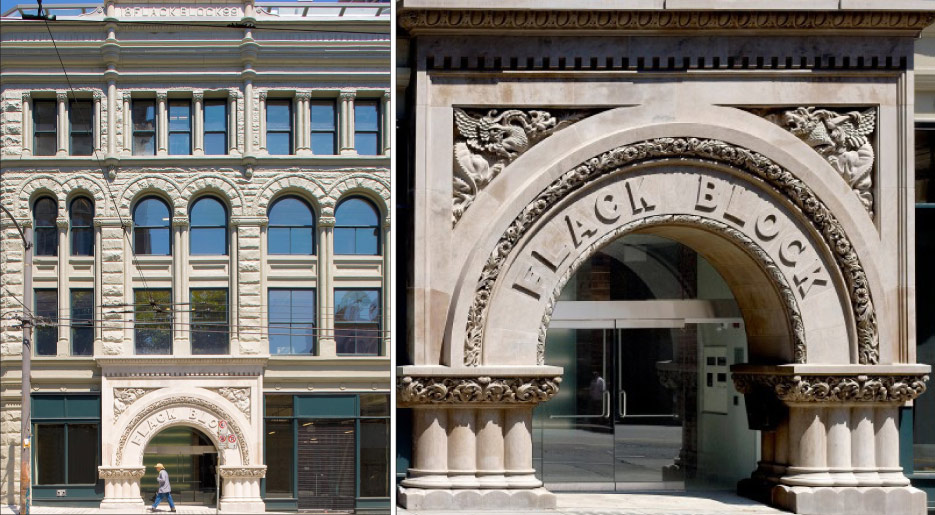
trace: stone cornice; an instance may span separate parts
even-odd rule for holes
[[[399,376],[397,380],[397,405],[402,407],[431,404],[439,405],[484,404],[488,405],[505,404],[536,404],[549,400],[557,394],[562,377],[496,377],[484,376],[462,377],[439,377]]]
[[[493,10],[404,8],[400,10],[398,18],[401,27],[413,34],[446,32],[479,34],[488,33],[541,33],[548,32],[592,34],[596,32],[677,32],[732,33],[737,32],[822,33],[852,33],[858,31],[871,31],[879,33],[909,33],[915,35],[935,21],[935,12],[919,11],[833,11],[799,10],[794,11],[742,10],[705,11],[697,10],[547,10],[507,9]]]

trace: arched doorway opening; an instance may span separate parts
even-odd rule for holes
[[[552,490],[586,490],[729,489],[756,468],[758,436],[747,428],[743,399],[730,384],[728,366],[749,360],[743,315],[726,281],[703,255],[674,240],[656,235],[632,233],[613,240],[583,262],[564,285],[555,305],[545,344],[545,364],[564,367],[563,385],[556,397],[535,409],[533,421],[533,458],[538,477]]]
[[[144,494],[144,499],[148,500],[158,488],[155,465],[162,462],[170,476],[173,498],[176,504],[212,506],[216,504],[218,452],[210,438],[196,428],[185,426],[172,426],[161,431],[150,440],[143,454],[143,464],[147,471],[154,471],[142,477],[141,488]]]

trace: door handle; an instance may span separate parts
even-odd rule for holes
[[[625,390],[621,389],[618,393],[618,400],[619,404],[618,408],[618,412],[621,418],[627,417],[627,395]]]
[[[610,391],[605,390],[602,396],[603,396],[605,402],[604,403],[606,407],[605,409],[602,409],[602,415],[606,418],[610,418],[611,410],[611,395]]]

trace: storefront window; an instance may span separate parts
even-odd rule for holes
[[[915,193],[916,201],[915,224],[916,247],[915,251],[916,299],[917,362],[924,364],[935,365],[935,319],[930,314],[935,312],[935,269],[927,264],[935,253],[935,124],[917,127],[916,136],[916,150]],[[914,472],[935,473],[935,424],[935,396],[923,395],[914,401]]]
[[[360,464],[359,497],[389,497],[389,419],[360,419]]]
[[[93,485],[99,482],[97,468],[100,464],[100,397],[95,395],[50,395],[42,394],[32,396],[33,439],[34,481],[34,498],[39,499],[57,496],[54,487],[65,485]]]
[[[294,497],[293,481],[294,435],[292,419],[266,419],[266,464],[276,464],[268,467],[266,478],[266,493],[268,497]],[[288,397],[290,404],[292,399]]]

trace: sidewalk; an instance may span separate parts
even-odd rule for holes
[[[32,506],[29,515],[75,515],[98,514],[114,515],[135,514],[147,514],[152,513],[169,515],[170,513],[168,505],[161,505],[155,512],[151,512],[146,508],[142,508],[137,511],[99,509],[98,507],[58,507]],[[194,515],[212,515],[216,513],[214,507],[204,506],[188,506],[176,504],[177,514]],[[2,505],[0,509],[0,515],[18,515],[17,506]],[[287,512],[266,512],[267,515],[287,515]],[[220,511],[221,514],[234,515],[230,512]],[[292,511],[289,515],[296,515]]]
[[[553,510],[525,511],[522,515],[774,515],[788,513],[738,496],[731,492],[712,491],[708,492],[676,493],[557,493],[557,508]],[[398,515],[449,515],[468,512],[440,511],[410,511],[399,508]],[[484,514],[497,515],[513,515],[515,510],[485,511]]]

